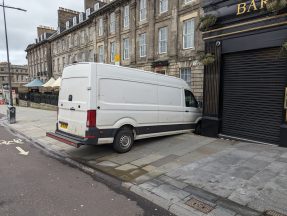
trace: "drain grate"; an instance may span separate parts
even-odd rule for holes
[[[264,212],[264,216],[287,216],[286,214],[284,214],[277,212],[273,210],[268,210]]]
[[[194,198],[193,198],[186,202],[187,205],[201,212],[206,214],[210,212],[215,208],[201,201]]]

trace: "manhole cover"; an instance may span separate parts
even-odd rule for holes
[[[201,212],[206,214],[210,212],[215,208],[201,201],[194,198],[193,198],[186,202],[187,205]]]
[[[277,212],[273,210],[267,210],[266,212],[265,210],[264,216],[287,216],[286,214],[284,214]]]

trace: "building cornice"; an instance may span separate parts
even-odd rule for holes
[[[97,16],[101,16],[107,13],[108,12],[113,11],[120,7],[125,3],[131,1],[129,0],[116,0],[112,2],[106,5],[105,5],[98,10],[93,12],[90,16],[89,18],[92,18]]]
[[[38,43],[29,44],[26,49],[25,51],[27,52],[32,49],[36,48],[46,43],[49,43],[49,40],[47,39],[44,40]]]
[[[84,26],[89,24],[92,23],[92,20],[90,16],[89,18],[82,22],[66,30],[65,30],[59,34],[56,35],[51,37],[52,38],[47,39],[50,41],[48,42],[52,42],[62,37],[67,35],[68,34],[81,28]]]

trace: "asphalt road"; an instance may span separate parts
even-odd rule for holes
[[[150,202],[122,189],[110,187],[94,179],[90,176],[53,158],[47,156],[32,144],[20,136],[11,132],[2,126],[0,121],[0,216],[7,216],[83,216],[129,216],[138,215],[157,216],[167,216],[171,214]],[[27,153],[29,155],[20,155],[21,150]]]

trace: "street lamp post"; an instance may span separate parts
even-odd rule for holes
[[[13,9],[22,11],[26,12],[26,10],[19,8],[14,7],[6,6],[4,0],[2,5],[0,5],[3,9],[4,22],[5,34],[6,44],[7,60],[8,66],[9,84],[9,104],[7,112],[8,120],[10,124],[12,124],[16,122],[16,110],[14,106],[13,108],[12,88],[12,78],[10,65],[9,52],[8,36],[7,31],[6,16],[5,12],[5,8]]]

